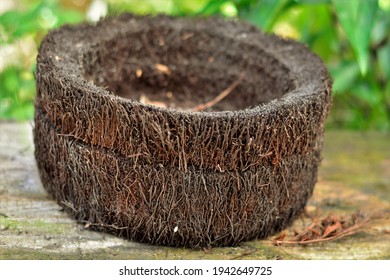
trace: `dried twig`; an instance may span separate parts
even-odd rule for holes
[[[229,95],[241,82],[243,80],[244,76],[243,74],[240,74],[239,78],[234,82],[227,88],[219,94],[213,99],[203,104],[198,105],[192,108],[191,111],[200,111],[204,110],[213,106]]]
[[[259,250],[255,248],[250,249],[252,250],[247,250],[241,254],[230,259],[231,260],[235,260],[242,259],[244,257],[249,256],[257,252]]]

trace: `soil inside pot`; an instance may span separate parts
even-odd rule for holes
[[[293,88],[293,80],[287,68],[256,45],[256,38],[247,38],[245,33],[240,34],[246,41],[219,35],[214,31],[213,25],[202,27],[200,22],[196,28],[185,27],[180,29],[164,26],[164,18],[160,18],[161,26],[148,29],[145,22],[145,31],[128,32],[107,41],[102,41],[84,56],[84,62],[85,78],[105,88],[119,96],[162,107],[189,109],[195,111],[216,111],[239,110],[252,107],[282,96]]]

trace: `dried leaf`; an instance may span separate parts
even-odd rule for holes
[[[283,233],[279,236],[273,239],[272,243],[276,245],[291,244],[293,245],[296,244],[302,245],[336,240],[342,238],[346,236],[352,235],[362,230],[364,225],[369,221],[369,219],[360,214],[352,214],[350,218],[346,219],[343,217],[331,216],[321,219],[313,218],[313,222],[308,226],[304,228],[300,231],[294,230],[295,235],[287,239],[285,233]]]
[[[274,239],[272,240],[275,241],[283,241],[286,235],[285,232],[282,232],[281,235],[280,235]]]
[[[142,94],[141,95],[139,101],[140,102],[147,105],[153,105],[157,107],[167,108],[167,105],[165,103],[158,101],[153,101],[149,99],[146,95]]]
[[[158,71],[167,75],[171,75],[172,72],[171,71],[168,66],[161,64],[155,64],[155,67]]]
[[[339,221],[336,222],[336,223],[332,225],[328,225],[325,230],[322,236],[321,237],[321,238],[325,238],[329,236],[330,235],[331,235],[335,232],[342,230],[342,229],[341,225]]]

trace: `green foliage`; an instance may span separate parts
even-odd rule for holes
[[[33,100],[33,93],[35,89],[35,82],[33,78],[32,72],[23,69],[18,67],[11,67],[4,69],[0,76],[0,90],[1,94],[0,105],[0,117],[8,119],[16,119],[20,120],[31,119],[33,116],[33,108],[32,104]]]
[[[261,1],[237,1],[237,5],[239,10],[239,17],[245,19],[261,28],[265,31],[270,31],[278,16],[286,7],[288,3],[289,5],[290,0],[281,0],[277,1],[269,0],[263,0]]]
[[[390,130],[390,0],[195,0],[191,1],[179,0],[123,0],[107,0],[109,14],[116,14],[127,11],[143,14],[150,13],[154,14],[161,13],[184,16],[207,16],[216,15],[241,18],[254,24],[267,32],[272,32],[301,41],[324,60],[334,80],[334,106],[327,125],[334,128]],[[51,0],[37,1],[19,0],[17,7],[0,15],[0,49],[4,46],[25,46],[32,41],[35,45],[34,51],[28,56],[23,56],[6,67],[1,68],[1,54],[0,59],[0,118],[29,119],[33,116],[32,102],[35,92],[32,72],[37,47],[48,30],[66,23],[75,23],[84,20],[89,5],[80,10],[64,8],[70,0]]]
[[[357,55],[359,65],[363,75],[367,73],[369,54],[368,50],[370,38],[371,30],[373,26],[378,4],[376,0],[354,1],[336,0],[332,0],[339,20],[343,28],[348,39]]]
[[[33,102],[35,94],[35,80],[33,75],[33,71],[35,67],[35,59],[38,47],[40,42],[49,29],[58,27],[66,23],[74,23],[82,21],[84,18],[83,14],[74,10],[66,10],[61,7],[57,1],[50,0],[38,1],[25,1],[18,1],[20,6],[16,9],[7,11],[0,15],[0,51],[4,51],[11,48],[14,55],[12,62],[7,60],[0,73],[0,119],[8,119],[25,120],[32,119],[33,115]],[[4,55],[0,55],[0,61],[8,59]]]
[[[378,2],[374,0],[360,1],[351,1],[333,0],[335,10],[343,30],[338,34],[340,38],[346,37],[353,51],[344,45],[338,51],[339,57],[335,57],[333,62],[328,64],[334,79],[334,100],[336,109],[331,116],[331,123],[339,127],[347,127],[357,129],[368,129],[373,128],[381,130],[390,130],[390,118],[389,85],[390,77],[388,69],[390,58],[390,44],[389,35],[390,25],[389,6],[387,11],[378,9]]]
[[[21,10],[11,10],[0,15],[0,20],[2,27],[0,39],[0,43],[11,43],[29,34],[41,36],[48,31],[48,29],[54,28],[67,23],[72,23],[79,22],[83,19],[83,15],[80,13],[75,11],[63,10],[56,1],[45,0],[43,1],[25,1],[25,7]]]

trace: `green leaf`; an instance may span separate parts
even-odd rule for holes
[[[373,26],[376,12],[378,7],[378,3],[377,0],[332,0],[340,23],[346,34],[347,38],[356,54],[361,73],[364,75],[367,73],[369,61],[369,54],[368,50],[370,38],[371,30]]]
[[[254,24],[266,31],[270,31],[271,28],[280,12],[286,7],[290,0],[281,0],[277,1],[273,0],[260,0],[253,3],[249,5],[244,9],[239,10],[239,17],[249,21]]]
[[[196,12],[196,15],[210,15],[217,14],[220,10],[221,6],[227,2],[229,1],[227,0],[209,0],[203,8]]]
[[[378,51],[378,64],[381,70],[384,79],[390,80],[390,62],[389,64],[390,58],[390,39],[389,42],[383,47],[379,50]]]
[[[359,70],[358,66],[354,63],[350,62],[342,62],[341,64],[336,67],[329,68],[334,81],[333,86],[333,91],[335,95],[344,93],[348,90],[355,87],[354,86],[359,78]]]
[[[329,4],[330,0],[296,0],[297,3],[302,4],[316,5],[317,4]]]
[[[35,81],[31,72],[23,70],[22,68],[13,66],[4,69],[0,74],[0,119],[11,119],[24,120],[31,119],[33,115],[33,102],[35,94]]]
[[[5,43],[12,43],[16,39],[20,38],[27,34],[36,32],[34,31],[39,28],[38,15],[39,17],[39,5],[31,8],[28,12],[12,10],[6,12],[0,15],[0,23],[4,29],[5,33],[8,34],[9,38]]]

